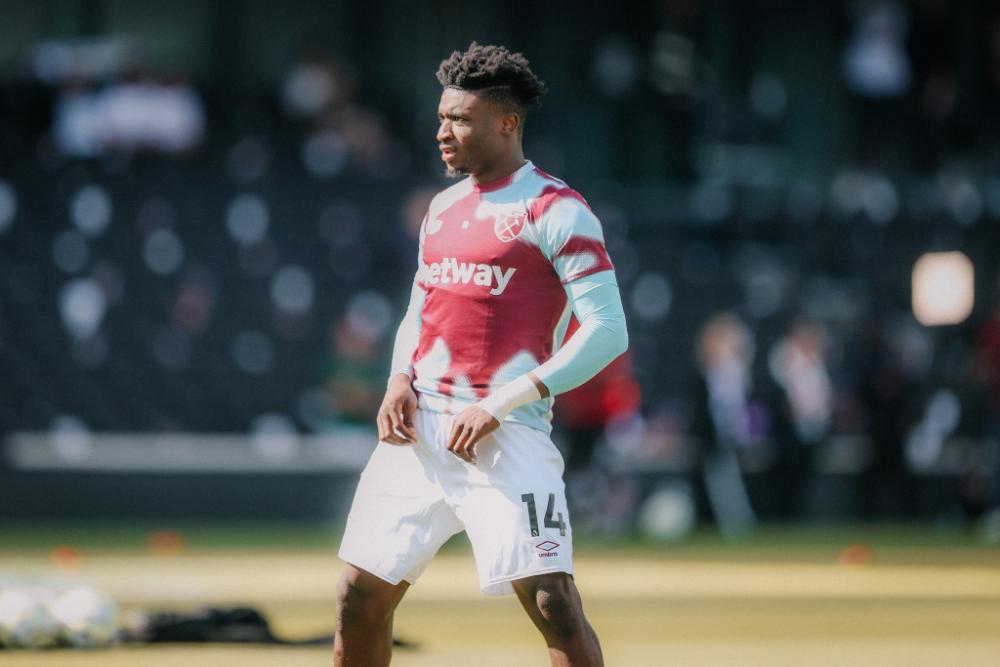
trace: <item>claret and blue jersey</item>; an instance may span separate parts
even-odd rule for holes
[[[565,285],[581,278],[613,269],[604,245],[602,227],[580,194],[528,162],[504,180],[485,186],[476,186],[470,177],[440,193],[432,202],[421,227],[419,266],[415,281],[414,299],[407,316],[416,318],[420,332],[409,360],[417,392],[425,409],[455,413],[546,361],[561,345],[571,316]],[[517,407],[506,419],[549,432],[552,398]]]

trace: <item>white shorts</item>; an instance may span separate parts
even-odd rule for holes
[[[360,478],[339,552],[340,558],[392,584],[415,582],[440,547],[452,536],[465,529],[472,545],[482,592],[489,595],[511,594],[513,580],[550,572],[572,573],[572,535],[565,497],[562,456],[546,433],[516,423],[506,423],[476,445],[477,464],[466,463],[445,448],[454,416],[420,409],[414,418],[418,443],[404,446],[379,442]]]

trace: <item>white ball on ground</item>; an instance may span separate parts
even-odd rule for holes
[[[48,592],[43,589],[38,590],[26,587],[13,587],[0,590],[0,646],[7,648],[32,648],[39,649],[51,647],[57,642],[60,628],[49,612],[47,604]]]
[[[652,493],[643,504],[639,512],[638,521],[639,528],[645,536],[658,540],[667,541],[678,540],[688,535],[695,528],[696,518],[696,511],[691,492],[686,484],[678,483],[663,486]]]
[[[61,638],[67,644],[76,648],[95,648],[113,645],[118,640],[119,630],[118,618],[119,610],[117,605],[109,595],[85,586],[79,586],[64,591],[51,602],[50,609],[52,616],[59,625]]]

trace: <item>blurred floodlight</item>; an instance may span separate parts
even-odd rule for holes
[[[226,227],[232,238],[242,245],[251,245],[257,243],[263,239],[268,229],[269,223],[269,210],[266,203],[259,196],[251,194],[243,194],[234,198],[228,207],[226,215]]]
[[[915,264],[912,275],[912,306],[914,315],[919,322],[925,326],[954,324],[962,323],[971,314],[974,301],[974,268],[969,258],[963,253],[955,251],[926,253],[919,258]]]
[[[110,197],[103,188],[94,184],[81,187],[73,196],[70,203],[71,220],[82,232],[91,237],[95,237],[104,232],[111,220],[112,212],[112,205]]]
[[[310,118],[318,115],[333,101],[338,94],[337,86],[329,71],[320,65],[303,63],[295,67],[285,81],[282,92],[282,96],[285,109],[290,115],[302,118]]]
[[[300,440],[293,422],[289,417],[281,414],[262,414],[255,418],[250,427],[251,433],[250,440],[255,451],[263,458],[272,462],[278,462],[287,461],[293,458],[299,449]]]
[[[880,175],[874,175],[865,183],[862,194],[862,205],[866,214],[874,223],[882,225],[891,222],[897,215],[899,208],[899,198],[895,188],[888,179]]]
[[[91,453],[93,446],[91,433],[84,422],[75,416],[67,415],[59,415],[53,421],[50,427],[50,441],[58,456],[64,460],[77,462],[86,459]]]
[[[16,216],[18,203],[16,193],[11,185],[0,178],[0,234],[4,233],[13,223]]]
[[[181,240],[171,229],[158,229],[148,236],[144,244],[143,257],[150,270],[160,275],[168,275],[177,271],[184,259],[184,250]]]
[[[83,234],[73,228],[62,232],[54,239],[52,247],[52,257],[54,262],[59,269],[68,274],[75,274],[82,270],[88,262],[90,254],[87,241]]]
[[[667,315],[671,309],[673,298],[673,291],[669,280],[661,273],[650,271],[641,275],[633,288],[631,301],[633,309],[640,318],[647,320],[656,320],[661,319]]]
[[[950,189],[947,196],[947,203],[949,212],[956,222],[966,227],[976,222],[982,214],[984,207],[983,197],[975,186],[967,180],[958,180]]]
[[[232,345],[232,354],[235,362],[240,369],[247,373],[258,375],[266,373],[272,368],[274,352],[271,340],[262,333],[254,331],[241,331],[235,338]]]
[[[317,178],[330,178],[339,174],[345,168],[348,158],[348,146],[335,130],[325,130],[309,137],[303,147],[303,160],[308,171]]]
[[[352,298],[347,310],[347,322],[353,331],[371,340],[380,340],[387,334],[393,322],[394,315],[391,305],[386,297],[375,291],[364,291],[359,293]]]
[[[315,292],[314,281],[306,270],[298,266],[287,266],[279,270],[275,275],[271,283],[271,297],[277,307],[288,314],[299,315],[306,313],[312,306]]]
[[[71,281],[62,288],[59,301],[60,311],[63,323],[69,333],[76,338],[88,338],[94,335],[100,326],[104,316],[107,304],[106,296],[95,280],[85,278]]]
[[[629,40],[615,36],[607,39],[596,48],[593,65],[595,79],[598,87],[603,94],[613,97],[617,97],[630,93],[635,87],[638,80],[639,68],[638,55],[634,46]]]
[[[750,89],[750,100],[753,111],[759,116],[773,122],[779,120],[785,111],[787,103],[787,95],[784,84],[778,76],[768,72],[757,72],[753,78]]]
[[[844,169],[836,174],[830,186],[831,211],[843,217],[851,217],[857,214],[862,210],[864,203],[865,178],[861,172],[851,169]]]
[[[690,209],[693,216],[700,221],[715,223],[721,222],[729,215],[732,209],[732,197],[722,181],[715,179],[707,179],[698,183],[693,189],[690,196]]]
[[[744,300],[746,309],[749,315],[756,319],[763,319],[776,313],[784,302],[784,288],[782,279],[776,271],[770,270],[762,270],[751,274],[744,284]]]

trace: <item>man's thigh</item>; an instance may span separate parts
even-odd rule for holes
[[[476,468],[462,489],[451,500],[472,544],[480,579],[481,590],[487,594],[505,594],[513,592],[511,581],[548,572],[572,572],[572,534],[562,478],[563,460],[547,434],[521,425],[505,423],[483,446]]]
[[[434,422],[419,410],[415,421],[419,439],[414,445],[395,445],[379,443],[361,476],[348,518],[339,553],[341,559],[393,585],[406,581],[413,583],[443,543],[462,528],[436,481],[435,461],[427,454],[426,443],[435,437]]]

